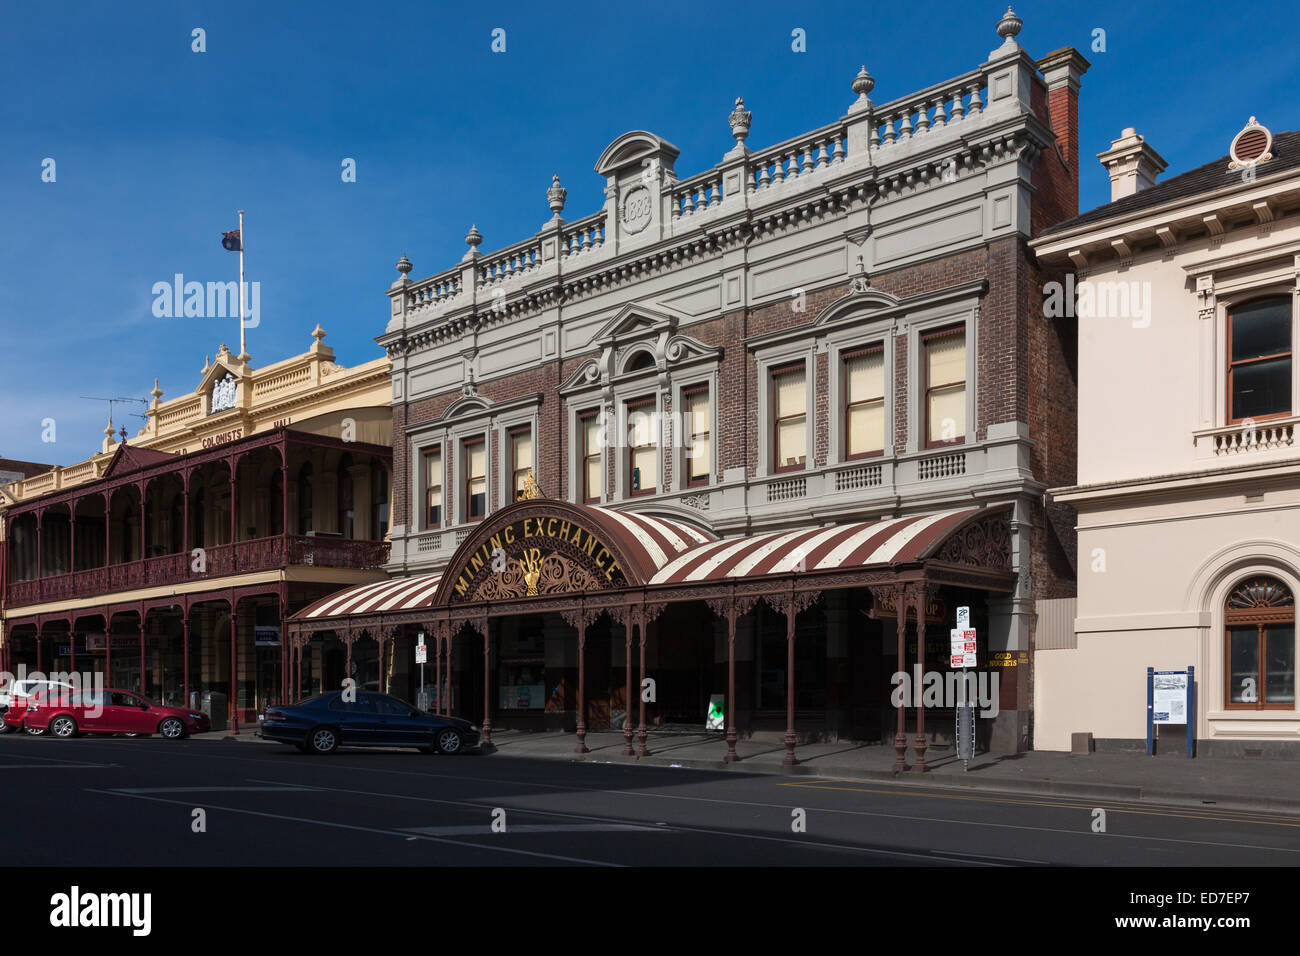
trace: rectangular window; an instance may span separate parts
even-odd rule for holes
[[[487,487],[486,446],[482,439],[463,442],[465,500],[466,504],[466,520],[471,521],[481,520],[486,514]]]
[[[629,452],[628,457],[628,488],[631,495],[642,495],[654,493],[657,489],[658,479],[658,446],[655,426],[657,421],[655,413],[656,402],[652,395],[626,403]]]
[[[966,417],[966,353],[965,330],[960,328],[931,334],[924,337],[926,427],[925,440],[926,447],[964,442],[967,428]]]
[[[807,408],[805,363],[800,363],[772,370],[771,377],[773,420],[772,444],[773,448],[773,471],[791,470],[803,467],[806,463],[807,441]]]
[[[512,478],[513,500],[518,501],[523,497],[525,480],[534,467],[532,434],[529,426],[513,429],[509,434],[512,468]]]
[[[705,485],[709,483],[711,464],[711,427],[709,385],[694,386],[683,392],[683,424],[688,440],[684,457],[686,470],[686,485]]]
[[[441,526],[443,498],[442,489],[443,477],[441,449],[437,447],[423,453],[424,466],[426,511],[426,528],[436,528]]]
[[[845,458],[850,459],[882,454],[885,448],[884,353],[883,344],[847,353],[843,359],[845,442]]]
[[[599,411],[594,409],[579,415],[579,429],[582,443],[581,484],[582,493],[581,500],[585,503],[596,503],[600,501],[603,485],[601,467],[601,452],[600,443],[601,429]]]
[[[1292,308],[1289,295],[1256,301],[1233,308],[1228,317],[1228,394],[1230,424],[1250,419],[1257,420],[1292,415]]]

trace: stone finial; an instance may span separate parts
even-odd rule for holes
[[[565,205],[568,190],[561,186],[560,177],[555,173],[551,186],[546,191],[549,207],[553,213],[553,218],[558,219]]]
[[[413,266],[404,253],[396,263],[396,268],[402,275],[404,277],[412,271]]]
[[[851,85],[854,92],[858,94],[860,100],[866,98],[870,92],[874,89],[875,81],[868,72],[864,64],[862,66],[859,73],[853,80]]]
[[[205,355],[205,364],[202,370],[202,374],[206,374],[210,370],[211,366],[211,359],[209,355]]]
[[[106,438],[110,441],[112,441],[115,431],[111,416],[109,416],[108,423],[104,431]]]
[[[475,252],[482,241],[482,236],[474,224],[465,237],[465,241]]]
[[[227,357],[229,356],[229,348],[225,343],[221,343],[218,350],[218,358]]]
[[[996,28],[998,35],[1007,40],[1014,42],[1014,38],[1018,35],[1022,28],[1024,22],[1014,12],[1010,4],[1006,13],[998,23]]]
[[[753,111],[745,110],[743,97],[736,97],[735,106],[729,117],[732,134],[738,145],[742,145],[749,134]]]
[[[156,405],[164,393],[159,386],[159,379],[155,378],[154,388],[153,388],[150,393]]]

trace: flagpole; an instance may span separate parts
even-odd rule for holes
[[[244,225],[243,221],[244,211],[238,210],[239,224],[239,266],[240,270],[239,283],[240,307],[240,361],[243,362],[248,360],[245,343],[245,289],[244,266]]]

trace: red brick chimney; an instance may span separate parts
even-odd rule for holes
[[[1061,198],[1069,208],[1062,211],[1066,217],[1077,216],[1079,171],[1078,148],[1078,97],[1081,78],[1091,64],[1073,48],[1062,48],[1041,58],[1036,64],[1046,80],[1049,120],[1069,172],[1065,194]]]

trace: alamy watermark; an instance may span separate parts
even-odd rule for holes
[[[977,705],[980,709],[979,717],[996,717],[999,711],[1000,674],[982,671],[977,673],[966,671],[928,671],[922,675],[920,665],[915,665],[911,673],[899,671],[890,678],[894,689],[891,695],[891,705],[896,708],[907,707],[954,708],[964,702]]]
[[[152,308],[154,317],[165,318],[191,317],[198,318],[218,318],[239,317],[240,309],[239,285],[238,281],[204,283],[185,280],[183,274],[176,273],[171,281],[162,280],[154,283],[151,289],[154,300]],[[260,323],[260,281],[246,282],[244,328],[256,328]]]

